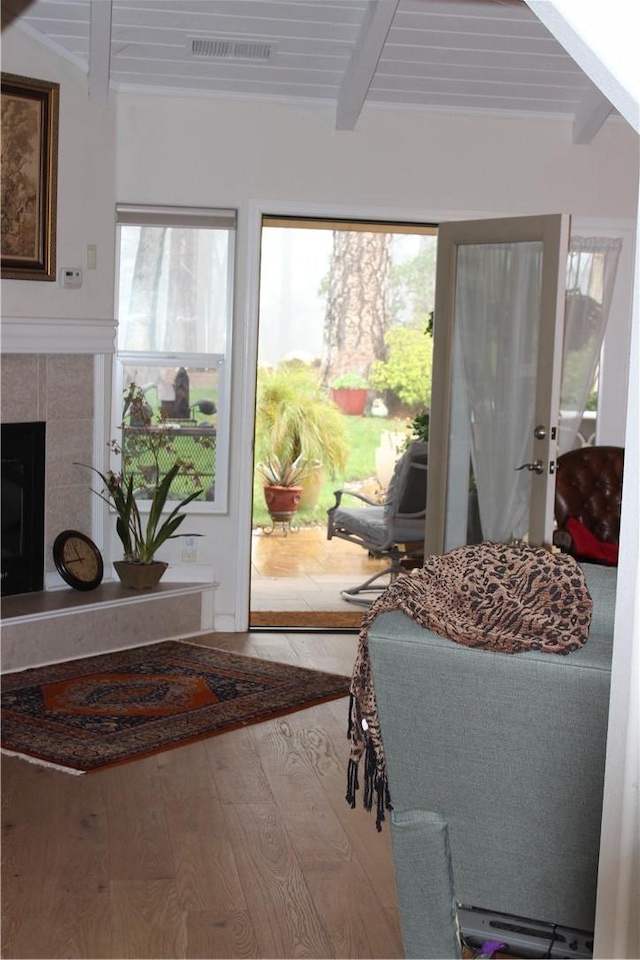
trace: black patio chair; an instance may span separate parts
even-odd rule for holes
[[[368,607],[374,600],[362,595],[372,591],[381,591],[402,572],[402,561],[408,558],[422,556],[424,548],[424,532],[426,505],[428,444],[423,442],[413,442],[398,460],[383,504],[379,504],[364,495],[346,490],[334,491],[336,502],[328,511],[327,539],[337,537],[359,545],[373,557],[389,559],[388,566],[361,584],[341,591],[341,596],[349,602]],[[343,498],[349,496],[367,505],[348,507],[343,506]],[[388,576],[388,584],[378,582]]]

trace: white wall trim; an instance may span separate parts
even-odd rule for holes
[[[238,261],[242,260],[246,270],[243,286],[245,299],[237,301],[238,315],[241,316],[242,341],[240,353],[240,443],[238,472],[239,486],[238,525],[238,551],[234,606],[234,630],[244,632],[248,629],[249,619],[251,558],[253,479],[255,404],[256,394],[255,372],[257,367],[259,304],[261,225],[263,215],[266,211],[264,201],[250,201],[246,215],[240,211],[237,228],[238,250]],[[216,619],[216,629],[222,628]]]
[[[0,325],[2,354],[24,353],[29,354],[113,354],[115,350],[115,341],[117,321],[111,318],[105,319],[26,317],[3,317]]]

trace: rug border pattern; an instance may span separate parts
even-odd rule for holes
[[[79,735],[65,734],[54,721],[49,724],[49,734],[57,740],[55,749],[43,746],[43,731],[48,725],[22,716],[12,716],[10,710],[3,711],[2,734],[3,752],[69,772],[93,772],[116,764],[125,763],[233,730],[262,722],[348,695],[350,677],[236,653],[219,648],[172,640],[79,659],[2,675],[2,694],[40,684],[44,678],[46,683],[111,670],[123,669],[155,654],[178,657],[196,668],[199,662],[210,667],[242,672],[273,682],[275,692],[267,695],[267,703],[251,702],[252,696],[226,701],[222,710],[204,706],[186,714],[154,718],[126,737],[120,732],[111,738],[103,734],[99,744]]]

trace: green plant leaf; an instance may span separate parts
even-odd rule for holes
[[[317,372],[309,366],[283,363],[273,370],[260,370],[258,380],[258,393],[256,407],[256,458],[268,470],[269,464],[292,465],[302,454],[308,462],[320,462],[331,477],[344,470],[348,451],[344,421],[339,411],[320,382]],[[264,477],[264,471],[261,466],[259,470]]]
[[[165,517],[164,513],[171,486],[181,468],[181,464],[173,464],[154,489],[150,504],[149,514],[145,526],[135,495],[133,474],[124,480],[110,473],[106,475],[94,467],[86,464],[78,464],[89,468],[100,477],[104,485],[105,492],[93,491],[103,500],[116,510],[116,532],[122,544],[125,559],[147,563],[152,561],[155,553],[166,540],[175,536],[175,532],[187,515],[180,512],[186,505],[196,499],[202,492],[201,488],[194,491],[174,506]]]

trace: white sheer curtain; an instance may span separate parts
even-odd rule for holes
[[[471,429],[471,457],[484,539],[500,542],[524,535],[527,528],[531,474],[527,471],[516,472],[515,468],[529,460],[533,427],[542,261],[542,245],[537,242],[469,245],[459,247],[456,292],[457,345],[462,361]]]
[[[608,319],[622,240],[594,237],[575,237],[571,239],[568,261],[561,405],[558,453],[562,454],[573,448],[583,419],[590,393],[593,389],[603,340]]]

